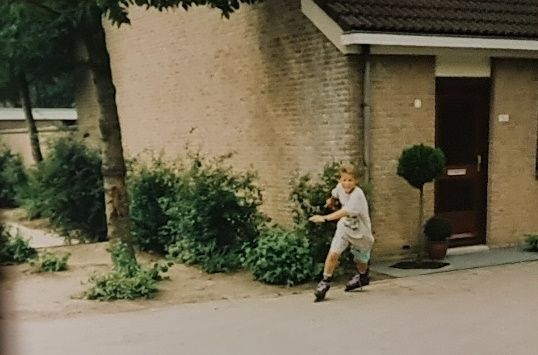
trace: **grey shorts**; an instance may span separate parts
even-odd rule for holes
[[[370,259],[372,245],[373,247],[374,239],[371,235],[362,234],[345,226],[343,219],[340,219],[337,224],[337,228],[331,244],[330,251],[340,254],[349,246],[356,262],[367,263]]]

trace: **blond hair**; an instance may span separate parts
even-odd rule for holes
[[[352,163],[343,163],[340,167],[339,171],[340,175],[344,174],[348,174],[352,176],[357,180],[359,179],[359,175],[358,170]]]

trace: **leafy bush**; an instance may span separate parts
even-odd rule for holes
[[[23,239],[22,237],[18,235],[12,239],[5,229],[4,225],[0,225],[0,263],[23,263],[27,261],[36,256],[37,253],[35,249],[30,246],[28,241]]]
[[[30,264],[33,268],[35,272],[57,272],[67,270],[67,262],[70,256],[69,253],[59,256],[53,253],[47,251],[43,251],[45,252],[39,253],[38,258],[30,261]]]
[[[137,262],[135,256],[131,252],[129,246],[125,242],[119,241],[112,241],[107,249],[110,254],[113,261],[115,270],[125,275],[131,276],[135,274],[140,270],[140,266]]]
[[[93,285],[86,293],[86,298],[93,300],[107,301],[119,299],[128,299],[130,300],[140,298],[152,298],[158,290],[155,280],[151,277],[149,273],[142,271],[130,276],[125,275],[117,271],[102,275],[94,275],[89,280]]]
[[[28,218],[33,219],[43,217],[44,212],[46,208],[45,205],[47,201],[40,195],[41,189],[40,182],[38,179],[38,174],[36,169],[30,169],[28,171],[26,184],[22,187],[18,195],[18,204],[25,208],[24,209]]]
[[[331,192],[338,182],[338,170],[341,163],[333,162],[325,165],[322,173],[317,179],[313,180],[310,174],[299,176],[295,176],[290,183],[291,187],[290,199],[293,204],[292,213],[294,222],[298,230],[308,238],[312,256],[316,262],[324,262],[328,250],[335,230],[335,223],[324,223],[320,224],[307,222],[309,217],[316,214],[326,214],[332,211],[324,207],[325,203]]]
[[[326,223],[318,224],[309,222],[308,217],[317,214],[327,214],[333,211],[324,207],[327,199],[329,197],[332,190],[337,184],[339,179],[339,169],[342,162],[332,162],[325,165],[322,172],[317,178],[313,179],[310,174],[299,176],[295,176],[290,183],[291,188],[290,199],[293,205],[292,214],[296,227],[300,233],[305,235],[308,239],[312,255],[317,263],[323,263],[327,254],[336,227],[336,223]],[[361,184],[361,188],[370,202],[372,187],[367,184]]]
[[[168,218],[162,206],[171,204],[170,199],[173,199],[175,194],[175,188],[178,178],[178,172],[175,166],[160,159],[153,159],[149,165],[143,165],[136,161],[131,164],[132,168],[128,178],[128,184],[130,200],[130,216],[132,224],[132,234],[137,245],[143,250],[152,250],[160,253],[164,253],[166,249],[174,241],[174,236],[162,232],[162,228],[166,225]]]
[[[207,243],[203,243],[198,240],[191,238],[182,238],[168,247],[168,257],[173,260],[190,265],[200,265],[203,270],[208,273],[227,272],[235,270],[241,267],[242,250],[238,248],[228,248],[218,247],[215,240],[208,241]]]
[[[173,198],[165,201],[163,207],[168,218],[166,226],[161,230],[161,234],[173,236],[175,243],[167,249],[169,256],[180,261],[200,265],[206,272],[216,272],[233,270],[240,266],[241,249],[244,244],[252,243],[258,236],[258,226],[267,220],[257,209],[261,202],[261,193],[254,183],[256,176],[252,171],[241,174],[233,172],[225,163],[229,155],[210,160],[197,153],[189,154],[189,159],[183,164]]]
[[[445,157],[442,151],[438,148],[434,148],[421,144],[419,145],[415,145],[403,151],[398,164],[397,174],[405,179],[409,184],[418,189],[422,189],[424,184],[430,182],[442,173],[445,167]]]
[[[80,142],[69,138],[63,138],[54,142],[46,159],[39,163],[36,169],[31,171],[29,183],[24,195],[23,202],[24,206],[32,216],[40,215],[44,217],[48,217],[52,225],[68,236],[75,234],[77,238],[91,241],[102,240],[106,239],[106,224],[103,187],[101,171],[101,162],[98,152],[90,149]]]
[[[94,275],[89,279],[91,286],[85,293],[86,298],[94,300],[107,301],[119,299],[123,299],[152,298],[158,291],[157,282],[165,279],[161,274],[167,272],[172,263],[155,263],[150,267],[144,267],[139,265],[136,260],[130,257],[127,251],[128,247],[122,243],[114,243],[109,250],[114,260],[115,269],[108,274]]]
[[[27,182],[27,177],[21,158],[17,155],[13,154],[9,149],[0,147],[0,207],[15,207],[17,204],[19,190],[23,189]]]
[[[444,241],[449,238],[452,234],[452,228],[450,224],[446,219],[434,216],[434,217],[429,218],[424,227],[424,232],[430,241]]]
[[[538,252],[538,234],[530,234],[526,235],[526,242],[528,246],[528,250],[531,251]]]
[[[287,231],[279,227],[270,227],[263,232],[255,247],[250,247],[246,248],[246,254],[244,260],[244,264],[252,273],[255,279],[271,284],[283,284],[291,286],[300,283],[311,280],[320,271],[317,267],[312,256],[308,239],[303,235]]]

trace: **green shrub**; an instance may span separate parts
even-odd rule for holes
[[[526,237],[526,242],[528,246],[528,250],[531,251],[538,252],[538,234],[527,234]]]
[[[168,257],[173,260],[190,265],[200,265],[203,270],[208,273],[227,272],[235,270],[242,266],[241,260],[242,254],[242,250],[238,248],[231,248],[217,247],[215,239],[207,242],[203,243],[195,239],[187,237],[180,239],[168,247]]]
[[[167,224],[161,231],[161,235],[173,236],[175,242],[168,250],[169,256],[184,262],[200,265],[203,270],[210,272],[230,271],[241,265],[239,258],[242,246],[246,243],[252,243],[258,236],[258,226],[267,220],[258,210],[261,200],[260,190],[254,185],[256,174],[248,172],[242,174],[234,173],[230,167],[225,165],[225,161],[231,156],[222,156],[215,159],[208,159],[196,153],[189,155],[189,159],[183,163],[182,170],[172,199],[166,200],[163,206],[168,218]]]
[[[56,272],[63,271],[67,270],[67,262],[70,256],[69,253],[59,256],[53,253],[46,251],[40,253],[36,259],[30,261],[30,265],[34,268],[34,272]]]
[[[409,184],[418,189],[422,189],[424,184],[430,182],[442,173],[445,167],[445,157],[442,151],[438,148],[434,148],[421,144],[419,145],[415,145],[403,151],[399,159],[397,174],[405,179]]]
[[[113,262],[115,270],[125,275],[131,276],[135,274],[140,270],[140,266],[137,262],[135,256],[132,255],[129,246],[125,242],[119,241],[112,241],[107,249],[107,250],[111,255]]]
[[[290,183],[291,187],[290,199],[293,205],[292,213],[294,222],[298,230],[308,238],[312,256],[316,262],[324,262],[327,253],[336,227],[335,223],[324,223],[320,224],[307,222],[309,217],[316,214],[326,214],[332,211],[324,207],[327,199],[330,195],[331,190],[335,187],[338,182],[338,170],[341,163],[333,162],[325,165],[322,173],[317,179],[313,180],[310,174],[299,176],[295,176]]]
[[[315,275],[320,272],[312,256],[308,239],[303,235],[287,231],[279,227],[270,227],[265,230],[257,242],[256,246],[246,248],[246,254],[244,260],[244,264],[252,273],[255,279],[262,281],[269,284],[282,284],[290,286],[312,280]]]
[[[3,225],[0,225],[0,263],[4,264],[7,263],[23,263],[35,257],[37,253],[35,249],[30,246],[28,241],[23,239],[22,237],[18,235],[12,238],[8,234]]]
[[[49,218],[51,224],[63,233],[70,236],[75,235],[78,239],[91,241],[102,240],[106,239],[106,224],[103,187],[101,171],[101,162],[98,152],[90,149],[80,142],[69,138],[63,138],[54,142],[49,150],[49,154],[30,174],[30,180],[23,199],[23,204],[31,216],[41,216]]]
[[[156,292],[158,292],[157,282],[153,279],[149,273],[142,271],[130,276],[125,275],[117,271],[114,271],[110,273],[102,275],[95,275],[91,277],[89,281],[93,286],[86,292],[86,298],[93,300],[107,301],[119,299],[128,299],[130,300],[140,298],[152,298]]]
[[[150,267],[140,266],[135,259],[129,257],[127,250],[128,248],[124,243],[114,243],[109,250],[114,260],[115,267],[113,271],[106,274],[94,275],[88,280],[91,286],[85,293],[86,298],[93,300],[107,301],[121,299],[152,298],[158,291],[157,282],[166,278],[161,274],[167,272],[172,263],[155,263]]]
[[[332,162],[325,165],[322,172],[317,178],[313,179],[310,174],[295,176],[290,183],[291,188],[290,199],[293,205],[292,213],[294,222],[299,233],[303,234],[308,238],[312,254],[317,263],[324,263],[336,227],[336,223],[312,223],[308,221],[309,217],[316,214],[327,214],[333,211],[324,207],[327,199],[339,180],[339,169],[342,162]],[[370,185],[366,184],[360,184],[368,200],[372,200],[370,199],[372,189]]]
[[[448,239],[452,234],[452,228],[450,224],[446,219],[434,216],[434,217],[429,218],[424,227],[424,232],[430,241],[444,241]]]
[[[168,218],[162,206],[170,205],[175,193],[175,188],[178,178],[178,172],[175,166],[160,159],[153,159],[149,165],[143,165],[136,161],[132,164],[132,168],[128,178],[128,182],[130,201],[130,216],[132,224],[132,234],[137,245],[143,250],[149,250],[161,253],[164,253],[166,249],[174,240],[174,236],[162,232],[162,228],[166,225]]]
[[[20,190],[17,196],[19,205],[23,207],[29,220],[43,217],[46,209],[46,204],[47,200],[41,195],[41,187],[39,178],[39,174],[36,168],[30,168],[27,172],[27,180],[25,185]]]
[[[23,189],[27,182],[27,176],[20,156],[14,154],[6,148],[0,147],[0,207],[16,207],[17,205],[19,191]]]

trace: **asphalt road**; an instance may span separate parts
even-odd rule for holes
[[[7,355],[86,355],[212,354],[248,355],[263,354],[343,354],[474,354],[503,355],[538,354],[538,262],[509,265],[384,281],[375,283],[362,292],[344,293],[340,286],[330,290],[327,302],[313,303],[311,293],[268,299],[251,299],[180,305],[134,312],[84,316],[66,319],[10,322],[4,334],[10,349]]]

